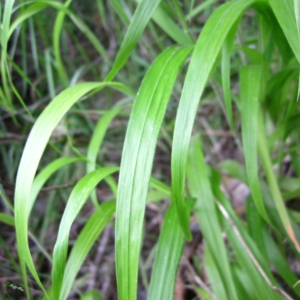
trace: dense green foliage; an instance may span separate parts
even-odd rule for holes
[[[6,0],[1,6],[1,42],[0,133],[1,169],[0,176],[1,208],[0,221],[3,225],[0,242],[2,260],[0,267],[3,299],[118,299],[123,300],[146,299],[173,299],[175,290],[177,299],[218,299],[223,300],[252,299],[300,299],[300,289],[296,267],[300,249],[300,212],[298,202],[300,198],[299,125],[300,0],[270,0],[192,1],[182,0],[98,1]],[[103,277],[112,282],[115,273],[117,294],[105,295]],[[182,282],[181,270],[188,267],[191,277]],[[113,245],[106,242],[111,228],[115,231]],[[234,195],[231,184],[235,184],[245,192]],[[147,208],[155,211],[154,220],[147,219]],[[161,225],[159,230],[151,230],[153,221]],[[188,240],[195,244],[187,256]],[[97,271],[101,264],[105,266],[100,277]],[[195,232],[202,236],[197,243]]]

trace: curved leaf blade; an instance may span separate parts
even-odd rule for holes
[[[259,183],[258,170],[258,152],[257,148],[258,122],[259,98],[260,94],[260,85],[263,69],[261,65],[253,66],[245,66],[241,68],[240,78],[241,88],[242,122],[242,130],[243,150],[244,152],[246,169],[249,185],[254,202],[260,215],[271,225],[271,222],[265,208],[261,194]]]
[[[65,270],[62,286],[60,297],[60,300],[65,300],[70,292],[72,285],[79,270],[87,255],[98,237],[111,218],[114,212],[115,212],[116,202],[115,200],[111,200],[106,202],[97,208],[97,209],[90,218],[80,233],[72,249],[66,265]]]
[[[38,195],[38,194],[43,186],[53,173],[60,169],[61,168],[69,164],[76,162],[83,161],[83,159],[82,158],[72,157],[63,157],[57,159],[53,161],[44,168],[35,178],[32,184],[31,190],[30,193],[30,197],[28,207],[28,215],[30,215],[30,213]]]
[[[254,2],[253,0],[235,0],[227,3],[219,7],[208,20],[203,29],[197,42],[191,58],[182,93],[176,118],[173,142],[171,163],[172,169],[172,195],[176,205],[181,227],[184,232],[186,237],[190,238],[188,219],[185,210],[184,193],[184,189],[187,158],[190,139],[198,105],[205,86],[218,54],[225,39],[230,29],[246,8]]]
[[[65,90],[56,97],[43,112],[37,120],[33,127],[27,140],[19,166],[16,180],[15,197],[15,221],[17,240],[18,251],[20,260],[26,262],[27,266],[37,282],[46,295],[46,293],[35,269],[29,248],[27,236],[28,236],[28,211],[31,188],[36,171],[40,160],[52,132],[64,115],[76,101],[77,101],[84,95],[96,89],[101,89],[107,86],[109,86],[127,93],[129,92],[126,86],[119,83],[108,82],[104,83],[84,83],[73,86]]]
[[[152,15],[156,8],[159,4],[161,0],[153,0],[151,1],[143,0],[138,6],[134,14],[125,36],[120,48],[115,59],[112,67],[109,73],[104,80],[111,81],[115,77],[117,73],[125,64],[131,53],[138,41],[141,35],[149,21]]]
[[[148,300],[158,300],[156,299],[173,300],[174,292],[176,281],[176,276],[184,245],[184,236],[179,226],[174,203],[171,204],[165,216],[158,242],[157,250],[154,262],[149,289]],[[188,203],[188,213],[190,213],[194,200],[193,200]]]
[[[139,90],[138,95],[131,114],[126,134],[122,156],[118,191],[116,215],[116,265],[119,299],[126,300],[136,300],[137,286],[138,264],[142,233],[144,213],[147,197],[147,193],[157,138],[162,121],[171,92],[177,75],[181,66],[191,51],[191,47],[178,48],[172,47],[162,53],[156,60],[148,71]]]
[[[92,191],[101,180],[115,172],[120,168],[114,167],[107,167],[105,168],[97,169],[86,175],[77,183],[72,192],[68,200],[67,205],[63,214],[60,224],[57,239],[54,248],[53,257],[52,280],[53,286],[52,290],[54,299],[59,299],[65,270],[66,259],[67,255],[69,234],[71,226],[82,207],[85,203],[89,196]]]

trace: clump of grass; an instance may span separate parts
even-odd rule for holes
[[[208,0],[201,4],[185,1],[142,1],[125,3],[117,0],[106,3],[98,0],[92,4],[95,9],[93,20],[86,18],[84,8],[69,0],[63,4],[55,1],[20,2],[6,1],[2,8],[1,47],[1,76],[0,103],[4,112],[0,122],[2,134],[8,144],[1,150],[4,171],[1,175],[1,193],[3,208],[0,219],[16,236],[18,259],[10,255],[8,240],[1,240],[4,251],[28,298],[53,299],[67,299],[72,290],[80,294],[82,299],[103,298],[92,286],[89,291],[77,286],[76,277],[101,233],[115,217],[115,269],[119,299],[137,299],[139,271],[144,291],[150,299],[173,299],[180,261],[186,240],[192,241],[191,214],[200,226],[202,254],[193,253],[194,294],[202,299],[291,299],[300,296],[297,275],[288,260],[299,258],[299,212],[290,205],[299,195],[298,105],[300,48],[299,29],[299,6],[297,0],[279,1],[232,0],[223,4]],[[159,201],[169,199],[170,205],[164,215],[158,240],[153,242],[151,253],[145,258],[141,252],[144,239],[144,219],[147,203],[152,201],[160,209]],[[248,199],[243,199],[242,214],[235,210],[226,187],[225,178],[234,179],[250,189]],[[210,150],[221,146],[221,140],[216,135],[219,125],[229,135],[237,153],[229,159],[219,150],[216,160]],[[152,175],[160,165],[153,164],[157,147],[164,149],[170,161],[170,174],[156,178]],[[81,224],[82,229],[76,239],[70,239],[71,229],[81,219],[85,206],[90,211]],[[103,180],[107,183],[106,201],[100,201],[96,186]],[[39,193],[51,192],[40,219],[34,213],[45,196]],[[41,18],[49,13],[54,17],[51,33],[46,32]],[[212,122],[209,116],[198,116],[210,104],[216,112]],[[10,140],[10,131],[21,130],[18,134],[22,149]],[[56,211],[58,189],[65,204]],[[54,224],[51,234],[52,243],[46,244],[50,224]],[[114,159],[106,159],[112,147],[117,151]],[[119,122],[119,130],[112,134],[111,129]],[[203,137],[203,124],[210,141]],[[52,187],[47,189],[43,185],[52,180]],[[51,275],[42,270],[46,263]],[[98,25],[103,27],[103,33],[96,30]],[[122,136],[121,124],[127,130]],[[10,189],[15,183],[14,196]],[[37,291],[32,291],[32,280]],[[32,55],[27,57],[29,47]]]

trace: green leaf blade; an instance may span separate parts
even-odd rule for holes
[[[181,48],[172,47],[162,53],[156,60],[147,73],[140,89],[135,103],[132,112],[126,134],[122,156],[117,202],[116,217],[116,265],[119,299],[126,300],[124,299],[136,300],[138,265],[144,213],[147,198],[147,194],[156,143],[159,131],[169,98],[178,72],[181,66],[192,49],[191,47]]]

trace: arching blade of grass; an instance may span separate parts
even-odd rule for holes
[[[110,3],[110,4],[114,9],[124,24],[128,25],[130,22],[129,17],[126,10],[124,8],[120,0],[111,0]]]
[[[210,251],[211,257],[216,267],[216,271],[221,279],[219,285],[222,285],[225,292],[221,298],[225,300],[237,299],[237,297],[228,261],[228,257],[226,252],[226,248],[222,239],[222,235],[216,210],[214,200],[209,181],[208,172],[204,159],[201,147],[200,138],[198,137],[192,141],[190,148],[190,153],[187,165],[187,176],[189,189],[191,196],[197,199],[194,209],[197,217],[204,237]]]
[[[120,107],[113,109],[104,114],[100,120],[98,122],[93,132],[93,134],[88,146],[87,155],[87,173],[91,172],[92,171],[96,168],[96,159],[100,148],[108,127],[115,116],[121,112],[122,108],[123,107]],[[92,200],[95,206],[99,205],[98,204],[96,193],[94,190],[91,195]]]
[[[295,235],[294,231],[289,218],[278,184],[275,176],[272,163],[268,149],[266,138],[264,131],[263,120],[261,114],[258,119],[258,149],[264,170],[270,189],[272,196],[282,223],[289,237],[293,243],[298,252],[300,252],[300,246]]]
[[[258,132],[258,115],[260,91],[260,85],[262,74],[262,66],[245,66],[241,68],[240,81],[242,113],[242,132],[243,146],[247,175],[250,189],[257,209],[263,218],[269,223],[271,222],[265,209],[261,194],[259,183],[258,170],[257,136]]]
[[[115,59],[112,67],[109,73],[104,80],[111,81],[115,77],[119,70],[123,67],[130,55],[132,51],[149,21],[152,15],[156,8],[159,4],[161,0],[153,0],[151,1],[143,0],[138,6],[135,12],[122,43]]]
[[[64,115],[76,101],[77,101],[84,95],[94,90],[98,90],[107,86],[123,91],[125,93],[131,93],[123,84],[108,82],[106,83],[84,83],[68,88],[57,96],[43,112],[37,120],[31,131],[24,149],[19,167],[16,181],[15,198],[15,221],[17,240],[18,252],[21,264],[26,263],[30,271],[41,288],[45,291],[40,281],[33,262],[30,252],[27,238],[28,234],[28,213],[31,188],[36,171],[43,152],[50,138],[52,132]]]
[[[166,13],[161,6],[158,6],[154,12],[152,17],[153,21],[167,33],[167,35],[171,37],[174,41],[180,45],[185,45],[194,44],[194,41],[186,34],[185,33]]]
[[[116,204],[115,200],[111,200],[106,202],[97,208],[97,209],[89,219],[80,233],[72,249],[66,265],[65,270],[62,286],[60,297],[59,300],[65,300],[72,287],[72,285],[80,268],[84,261],[88,253],[104,228],[111,218],[115,210]]]
[[[68,77],[62,62],[60,47],[60,36],[65,16],[65,12],[63,11],[59,11],[61,12],[58,12],[57,18],[56,18],[53,30],[53,47],[55,59],[57,66],[57,70],[60,77],[60,79],[65,87],[69,86],[68,85]],[[67,0],[64,5],[66,9],[67,8],[68,8],[72,1],[73,0]]]
[[[172,47],[163,52],[155,61],[148,71],[139,90],[130,118],[126,134],[122,156],[118,191],[116,215],[116,268],[119,300],[132,300],[136,299],[137,293],[137,285],[138,265],[142,233],[142,229],[148,188],[156,143],[161,124],[172,89],[177,75],[183,63],[191,51],[192,47],[182,48]]]
[[[277,20],[279,23],[289,43],[289,44],[293,51],[299,63],[300,63],[300,47],[298,29],[295,17],[294,7],[293,0],[283,0],[285,1],[277,0],[269,0],[269,4],[270,4],[275,15]]]
[[[57,239],[54,247],[53,258],[52,281],[53,286],[52,289],[53,295],[53,299],[59,299],[63,281],[66,260],[67,256],[69,233],[73,222],[92,191],[101,180],[115,172],[120,168],[114,167],[107,167],[105,168],[101,168],[93,171],[84,176],[76,185],[73,190],[69,198],[63,215],[60,224]]]
[[[8,85],[7,71],[7,49],[9,37],[9,29],[11,17],[13,10],[14,0],[6,0],[5,3],[2,19],[1,30],[1,68],[2,86],[4,94],[3,95],[2,99],[3,103],[2,104],[8,108],[10,110],[12,109],[11,104],[11,96]]]
[[[196,16],[202,12],[206,9],[213,5],[218,0],[208,0],[204,1],[196,7],[191,10],[186,16],[187,21],[189,21],[189,23],[191,19]]]
[[[64,7],[61,3],[57,2],[49,1],[39,1],[35,3],[24,9],[17,17],[13,22],[10,27],[8,31],[8,38],[10,37],[17,27],[21,24],[27,19],[36,14],[47,7],[52,4],[56,9],[63,9]]]
[[[30,197],[28,207],[28,215],[30,215],[30,213],[38,195],[38,194],[45,183],[50,177],[52,174],[61,168],[69,164],[81,161],[84,161],[80,158],[74,157],[63,157],[57,159],[53,161],[42,170],[35,178],[32,184],[30,195]]]
[[[169,300],[173,300],[177,272],[184,245],[184,236],[178,223],[174,203],[172,203],[166,213],[161,231],[158,242],[157,250],[153,267],[148,295],[148,300],[155,300],[160,299]],[[190,213],[192,206],[195,202],[192,198],[188,204],[188,213]]]
[[[245,9],[254,1],[251,0],[235,0],[227,3],[219,7],[208,20],[203,29],[197,42],[194,50],[186,77],[177,113],[174,133],[171,164],[172,166],[172,196],[176,204],[179,221],[186,238],[190,239],[191,235],[189,231],[188,217],[185,211],[184,194],[185,177],[189,143],[196,114],[198,105],[205,86],[218,54],[225,39],[229,31]]]

